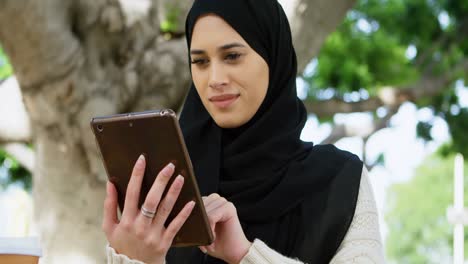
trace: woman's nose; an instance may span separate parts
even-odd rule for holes
[[[227,85],[228,83],[227,74],[226,74],[224,69],[219,65],[213,64],[210,70],[210,72],[209,87],[210,87],[214,89],[220,89]]]

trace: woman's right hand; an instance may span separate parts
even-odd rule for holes
[[[138,260],[148,263],[164,263],[166,255],[176,234],[189,216],[195,204],[193,201],[186,204],[185,206],[169,225],[166,229],[164,224],[178,197],[184,182],[183,177],[179,175],[174,181],[164,199],[160,199],[174,171],[174,165],[169,164],[159,173],[142,206],[149,211],[156,211],[154,218],[143,215],[138,206],[141,185],[144,174],[146,163],[143,154],[137,161],[134,167],[127,189],[125,200],[125,206],[120,221],[117,216],[117,193],[113,184],[107,181],[107,195],[104,204],[104,214],[102,227],[105,233],[111,247],[115,249],[117,253],[125,255],[132,259]]]

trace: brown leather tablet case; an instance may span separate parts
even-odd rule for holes
[[[181,174],[184,178],[184,185],[173,209],[167,221],[166,227],[187,203],[193,200],[196,204],[190,216],[174,239],[172,246],[191,246],[208,245],[212,243],[213,237],[196,181],[191,163],[175,113],[169,109],[133,113],[129,113],[102,117],[96,117],[91,120],[91,126],[95,136],[109,180],[115,184],[118,194],[119,209],[123,210],[126,190],[133,167],[140,154],[146,155],[146,169],[142,185],[139,203],[140,208],[158,173],[171,161],[175,166],[175,172],[164,193],[163,197],[177,175]]]

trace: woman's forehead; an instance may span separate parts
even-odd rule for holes
[[[199,17],[195,23],[191,40],[191,49],[196,49],[203,48],[203,46],[211,46],[222,47],[228,45],[230,45],[233,47],[248,47],[248,44],[240,34],[220,16],[213,14],[208,14]],[[239,45],[232,45],[230,44],[237,44]]]

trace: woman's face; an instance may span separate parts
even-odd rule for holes
[[[269,68],[264,59],[252,49],[242,37],[226,22],[218,16],[210,14],[199,18],[194,27],[191,42],[191,62],[192,78],[202,103],[218,126],[225,128],[233,128],[241,126],[249,121],[256,113],[263,101],[267,93],[269,78]]]

